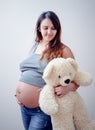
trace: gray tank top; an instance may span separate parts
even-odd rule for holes
[[[21,81],[35,86],[42,87],[45,85],[45,82],[43,78],[42,77],[44,69],[46,66],[47,65],[45,61],[44,60],[40,61],[39,60],[41,56],[40,54],[35,54],[35,49],[37,48],[38,44],[39,43],[35,43],[31,50],[30,54],[25,60],[20,63],[20,69],[21,73],[20,78],[19,80]]]

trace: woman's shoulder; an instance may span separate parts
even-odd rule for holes
[[[38,45],[38,42],[34,41],[31,46],[30,54],[31,53],[33,53]]]
[[[68,58],[69,57],[74,58],[74,55],[70,47],[65,44],[63,44],[63,50],[64,58]]]

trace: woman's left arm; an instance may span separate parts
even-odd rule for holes
[[[70,91],[75,91],[79,88],[79,84],[78,86],[73,80],[70,84],[70,86],[68,86]]]
[[[54,87],[55,93],[58,97],[62,97],[68,93],[72,91],[76,91],[79,87],[80,86],[75,83],[75,82],[71,82],[68,86],[61,86],[61,85]]]

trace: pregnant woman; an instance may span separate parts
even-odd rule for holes
[[[39,17],[36,24],[36,34],[35,41],[32,47],[31,51],[26,59],[20,63],[20,67],[21,75],[19,80],[18,85],[16,89],[16,93],[15,95],[17,99],[18,104],[20,105],[22,118],[25,130],[52,130],[52,127],[51,120],[50,116],[46,114],[40,109],[39,104],[39,95],[41,90],[44,86],[45,85],[45,81],[42,78],[43,73],[44,69],[48,63],[48,62],[54,58],[59,57],[67,58],[69,57],[74,58],[73,54],[69,47],[61,42],[61,27],[60,22],[58,17],[55,13],[51,11],[46,11],[48,12],[43,12]],[[70,91],[76,91],[76,90],[79,86],[73,82],[66,88],[63,86],[55,86],[54,89],[56,95],[60,98],[66,94]]]

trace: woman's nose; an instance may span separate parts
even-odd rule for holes
[[[51,34],[52,32],[52,30],[50,29],[48,29],[48,34]]]

